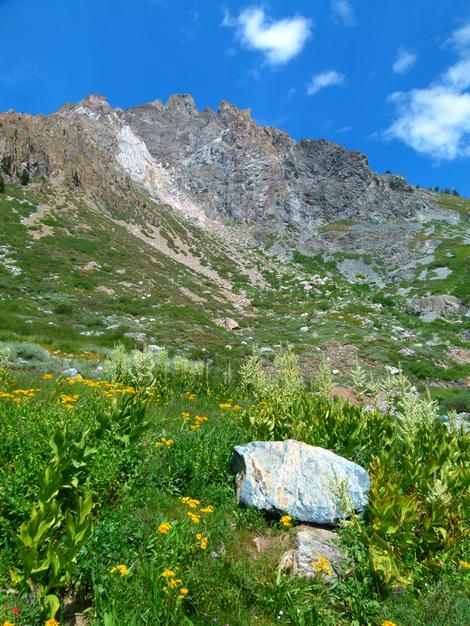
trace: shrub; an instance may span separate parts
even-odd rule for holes
[[[27,186],[29,184],[30,180],[30,176],[29,171],[25,168],[24,168],[21,173],[20,176],[20,181],[23,186]]]

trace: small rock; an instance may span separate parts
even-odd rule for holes
[[[155,344],[151,344],[147,346],[147,348],[148,350],[154,353],[158,353],[165,349],[164,348]]]
[[[412,349],[407,347],[404,347],[399,351],[402,355],[412,357],[410,356],[415,356],[416,352]]]
[[[280,559],[279,570],[284,573],[289,573],[296,576],[310,578],[321,576],[326,582],[335,579],[341,571],[346,560],[339,547],[339,538],[337,534],[328,530],[304,525],[300,525],[297,529],[297,547],[286,552]]]
[[[223,320],[224,324],[224,326],[228,329],[226,330],[232,331],[239,330],[240,328],[239,323],[234,320],[230,318],[226,318]]]
[[[62,376],[73,379],[78,376],[79,376],[78,370],[75,368],[66,368],[68,369],[64,369],[61,373]]]
[[[145,342],[147,338],[145,333],[139,332],[129,332],[124,334],[125,337],[131,338],[138,342],[144,343]]]

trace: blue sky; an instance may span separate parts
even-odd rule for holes
[[[268,2],[189,0],[0,0],[0,110],[14,109],[26,113],[47,113],[94,92],[107,96],[111,104],[123,108],[179,92],[191,92],[200,108],[216,108],[222,98],[251,109],[258,123],[281,127],[296,137],[326,138],[367,154],[372,167],[377,171],[392,170],[423,186],[455,187],[470,197],[470,0],[272,0]]]

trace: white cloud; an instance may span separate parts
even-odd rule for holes
[[[452,44],[458,49],[470,46],[470,21],[452,33],[451,37],[449,38],[448,43]]]
[[[417,54],[404,48],[400,48],[396,59],[393,65],[393,71],[398,74],[404,74],[414,66],[416,62],[417,58]]]
[[[331,0],[331,9],[333,16],[336,20],[341,21],[344,25],[349,26],[354,26],[357,24],[355,16],[354,10],[349,0]]]
[[[222,25],[236,28],[238,36],[245,47],[263,52],[268,63],[272,65],[280,65],[285,64],[301,52],[311,33],[311,20],[299,15],[277,21],[269,21],[263,8],[251,7],[241,12],[235,19],[225,10]]]
[[[313,76],[307,86],[307,91],[308,95],[314,95],[323,89],[332,86],[341,86],[345,84],[345,77],[341,74],[334,70],[330,70],[315,75]]]
[[[390,101],[396,106],[396,118],[385,134],[386,137],[400,140],[418,152],[437,159],[452,160],[461,157],[470,157],[470,74],[470,22],[454,32],[449,40],[460,58],[428,86],[424,88],[392,94]]]

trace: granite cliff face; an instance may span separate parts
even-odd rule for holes
[[[281,130],[260,126],[253,121],[249,110],[241,110],[224,101],[216,113],[208,109],[199,113],[191,95],[171,96],[166,106],[160,100],[128,110],[124,115],[132,130],[143,139],[152,157],[171,173],[181,190],[190,196],[208,215],[248,225],[257,236],[275,235],[306,248],[311,237],[319,227],[337,220],[366,221],[391,221],[413,217],[428,206],[422,196],[402,178],[390,175],[382,176],[371,172],[365,156],[357,152],[350,152],[332,142],[304,140],[297,142]]]
[[[191,95],[171,96],[165,106],[160,100],[124,111],[111,108],[105,98],[91,95],[75,105],[65,105],[56,113],[46,116],[23,115],[11,112],[0,115],[0,154],[4,174],[14,177],[26,168],[34,180],[44,178],[69,187],[79,187],[100,197],[125,198],[131,188],[143,191],[158,202],[172,207],[193,221],[215,230],[234,224],[242,231],[271,246],[273,252],[285,253],[295,248],[308,252],[347,250],[379,253],[387,236],[392,239],[387,245],[407,237],[407,231],[399,225],[406,220],[419,221],[433,210],[424,195],[411,186],[402,177],[375,174],[370,169],[365,156],[327,141],[294,140],[281,130],[259,126],[249,113],[223,101],[217,112],[207,109],[199,112]],[[323,231],[324,226],[339,221],[368,226],[337,237]],[[376,229],[385,223],[387,227],[379,239],[371,224]]]

